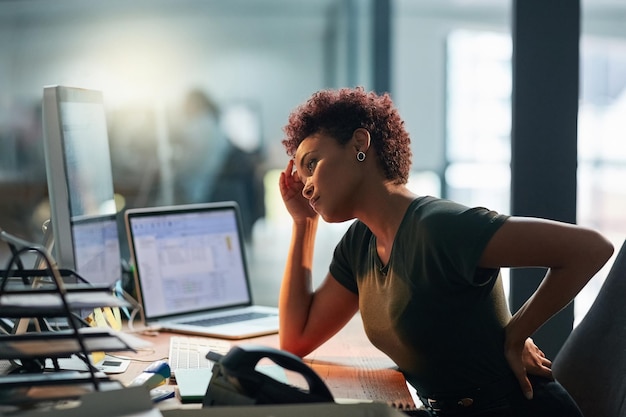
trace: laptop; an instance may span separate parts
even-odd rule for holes
[[[269,334],[278,333],[278,309],[274,307],[254,305],[252,297],[248,269],[246,261],[240,212],[237,202],[221,202],[147,208],[131,208],[124,213],[131,260],[134,267],[135,286],[143,323],[147,326],[175,332],[229,339],[240,339]]]

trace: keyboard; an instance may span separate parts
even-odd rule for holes
[[[231,349],[231,344],[224,340],[217,340],[197,337],[183,336],[171,336],[170,340],[168,362],[171,370],[172,376],[175,380],[175,372],[177,369],[212,368],[213,363],[206,359],[206,355],[210,350],[222,354],[226,353]]]
[[[182,323],[182,324],[193,325],[205,326],[210,326],[226,324],[257,319],[271,316],[271,313],[255,312],[248,312],[244,313],[241,313],[218,317],[196,320]]]

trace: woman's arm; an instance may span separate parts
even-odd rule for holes
[[[549,220],[519,217],[510,217],[494,235],[485,250],[480,261],[480,267],[548,267],[547,273],[536,291],[513,316],[506,328],[505,354],[525,393],[531,398],[532,388],[526,376],[526,370],[522,357],[526,340],[540,327],[554,315],[567,306],[587,283],[609,259],[613,252],[613,245],[596,231],[578,226]]]
[[[281,174],[279,182],[280,191],[288,211],[293,219],[292,236],[279,297],[280,328],[279,335],[281,348],[300,356],[306,355],[327,340],[349,321],[358,309],[358,296],[341,285],[329,274],[315,291],[312,286],[312,270],[315,239],[319,217],[302,195],[303,184],[293,169],[293,161],[290,161],[285,170]]]

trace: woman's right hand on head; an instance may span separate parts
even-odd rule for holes
[[[294,169],[294,162],[292,158],[288,163],[284,171],[280,173],[279,186],[282,198],[287,209],[294,221],[306,220],[308,218],[316,218],[318,215],[310,205],[308,200],[303,196],[302,192],[304,185],[296,171]]]

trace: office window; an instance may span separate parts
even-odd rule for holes
[[[510,213],[510,158],[511,104],[511,59],[512,49],[511,38],[508,34],[477,31],[455,30],[447,38],[447,69],[445,197],[470,206],[483,206],[504,213]],[[503,269],[504,290],[508,296],[510,278],[508,269]]]
[[[449,35],[447,46],[447,75],[446,127],[447,131],[446,150],[447,167],[445,172],[446,192],[447,197],[470,205],[483,205],[502,212],[509,212],[511,104],[511,43],[509,35],[497,33],[456,30]]]
[[[623,116],[626,112],[626,41],[591,37],[587,36],[581,43],[581,86],[578,128],[578,205],[577,209],[578,223],[597,229],[613,242],[617,251],[626,238],[626,155],[626,150],[623,145],[626,128],[626,121]],[[598,275],[582,290],[575,305],[575,322],[579,321],[588,310],[596,296],[612,264],[613,258]]]
[[[447,123],[445,191],[449,198],[471,205],[484,205],[502,212],[509,212],[510,186],[511,64],[512,43],[509,34],[458,30],[448,37]],[[626,42],[622,41],[584,37],[581,43],[581,85],[578,127],[578,176],[577,223],[599,230],[619,249],[626,236],[626,149],[622,145],[626,128],[626,121],[623,116],[626,112]],[[575,302],[575,325],[582,319],[593,302],[612,264],[612,259],[581,292]],[[508,291],[508,279],[505,275],[505,285]]]

